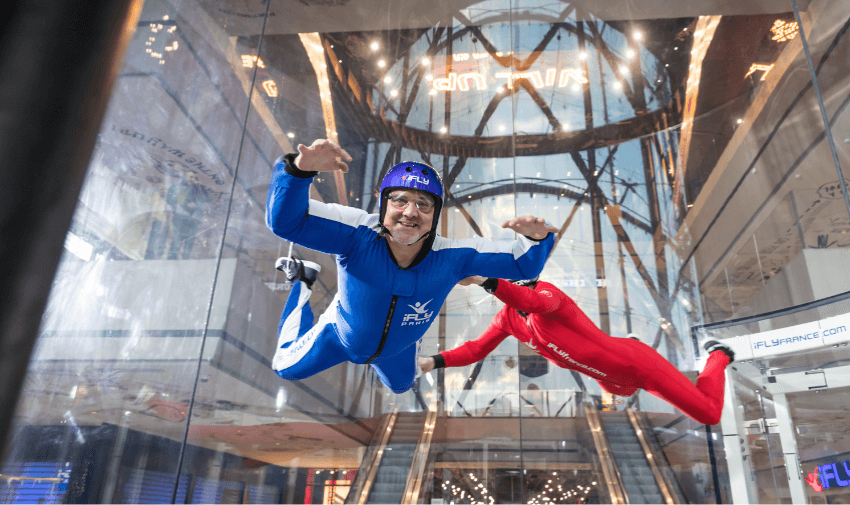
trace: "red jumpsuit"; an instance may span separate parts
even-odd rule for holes
[[[631,396],[639,387],[664,400],[698,422],[711,425],[719,423],[724,398],[725,370],[730,360],[724,352],[716,351],[709,356],[704,371],[699,375],[696,385],[651,347],[633,339],[611,337],[600,330],[579,308],[572,299],[553,285],[545,282],[538,282],[534,290],[499,279],[494,295],[507,305],[497,314],[487,329],[478,339],[467,342],[452,350],[441,352],[447,366],[464,366],[482,359],[495,349],[507,336],[512,335],[532,349],[558,366],[576,371],[596,379],[604,390],[620,396]],[[522,317],[515,309],[527,313],[527,318]]]

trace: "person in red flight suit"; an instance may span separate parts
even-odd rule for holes
[[[572,299],[552,284],[535,279],[513,283],[502,279],[474,277],[465,280],[464,284],[479,284],[506,304],[496,315],[487,329],[481,336],[456,348],[418,361],[424,374],[435,368],[465,366],[483,359],[510,334],[559,367],[570,369],[595,379],[605,391],[621,396],[629,396],[642,389],[664,400],[699,423],[716,425],[721,418],[725,381],[725,368],[735,359],[732,349],[716,341],[706,342],[705,347],[709,354],[704,371],[699,375],[696,385],[651,347],[633,338],[617,338],[605,334],[581,310]]]

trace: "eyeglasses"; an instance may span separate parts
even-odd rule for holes
[[[412,202],[417,208],[420,213],[430,213],[433,209],[435,205],[433,201],[424,196],[413,196],[403,192],[393,194],[388,197],[390,204],[396,209],[403,210]]]

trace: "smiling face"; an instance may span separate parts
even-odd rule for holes
[[[383,224],[390,232],[392,240],[404,245],[410,245],[414,244],[430,231],[433,223],[434,211],[434,198],[427,193],[415,190],[396,190],[391,192],[387,201],[386,212]]]

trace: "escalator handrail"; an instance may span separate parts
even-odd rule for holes
[[[669,505],[673,505],[681,502],[674,495],[674,489],[671,483],[663,473],[659,467],[660,455],[653,448],[653,446],[647,438],[648,432],[639,418],[637,413],[630,408],[626,408],[627,417],[631,425],[634,430],[655,479],[657,485],[665,501]]]
[[[630,504],[621,475],[614,459],[613,455],[607,435],[599,417],[595,404],[590,401],[584,402],[585,413],[589,423],[593,440],[599,454],[604,478],[613,504]]]
[[[405,504],[410,503],[416,503],[421,489],[422,481],[429,453],[437,418],[437,410],[427,412],[424,420],[422,429],[419,436],[402,498],[401,503]]]
[[[350,494],[356,497],[355,503],[362,505],[366,503],[374,481],[390,436],[394,428],[395,423],[398,417],[398,406],[386,417],[380,428],[381,432],[375,435],[375,439],[377,443],[372,445],[373,449],[369,457],[365,458],[356,478],[360,481],[358,486],[352,486]],[[347,504],[352,501],[346,500]],[[365,473],[365,477],[361,478]]]

